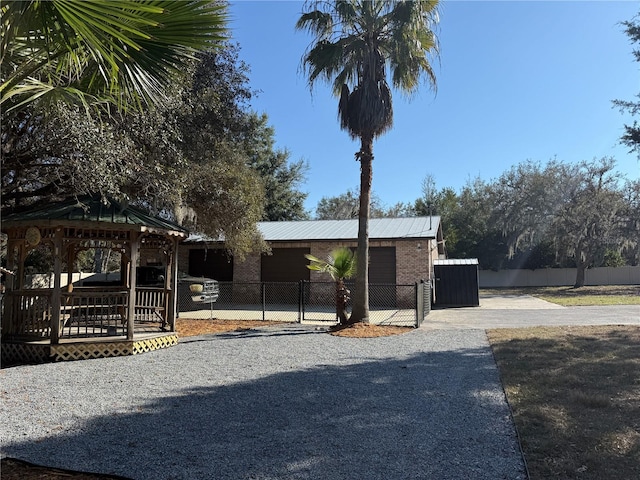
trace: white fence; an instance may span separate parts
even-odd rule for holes
[[[496,271],[484,270],[479,270],[479,288],[521,287],[534,286],[571,286],[575,284],[576,268],[550,269],[528,270],[517,269]],[[626,266],[617,268],[609,267],[603,267],[587,269],[585,273],[585,285],[640,285],[640,266]]]

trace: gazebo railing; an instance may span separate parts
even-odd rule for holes
[[[24,290],[7,292],[4,300],[3,331],[3,335],[8,335],[49,338],[50,334],[51,308],[52,291],[49,289],[28,289]],[[11,315],[6,315],[7,312],[11,312]]]
[[[96,337],[103,336],[126,336],[127,330],[128,294],[126,290],[113,290],[105,288],[98,289],[75,291],[62,294],[61,318],[62,326],[60,338]]]
[[[60,299],[60,325],[59,338],[113,337],[128,336],[128,291],[120,287],[79,287],[70,292],[62,292]],[[4,311],[10,315],[3,315],[2,334],[8,336],[46,339],[51,337],[52,302],[53,289],[24,289],[7,292],[4,301]],[[134,324],[148,323],[159,324],[163,328],[167,326],[167,318],[169,295],[170,291],[163,288],[144,287],[136,289]]]
[[[165,326],[167,322],[168,300],[168,291],[163,288],[140,287],[136,289],[135,318],[136,322],[158,322]]]

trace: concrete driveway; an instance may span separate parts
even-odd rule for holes
[[[440,309],[433,309],[422,324],[420,328],[433,329],[474,329],[513,328],[539,326],[592,325],[640,325],[640,305],[569,307],[564,307],[527,295],[487,295],[480,298],[480,307],[471,307]]]

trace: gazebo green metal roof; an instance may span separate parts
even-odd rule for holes
[[[92,196],[86,195],[68,199],[61,202],[48,205],[28,211],[7,215],[2,220],[2,226],[3,230],[8,227],[31,224],[63,224],[80,222],[93,224],[97,227],[110,225],[114,227],[119,227],[129,230],[149,231],[160,230],[177,236],[187,236],[188,230],[174,222],[151,215],[136,207],[122,203],[110,198],[105,202],[100,195]]]

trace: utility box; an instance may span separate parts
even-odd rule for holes
[[[479,288],[478,259],[440,259],[434,261],[434,273],[433,302],[435,307],[462,307],[479,306]]]

